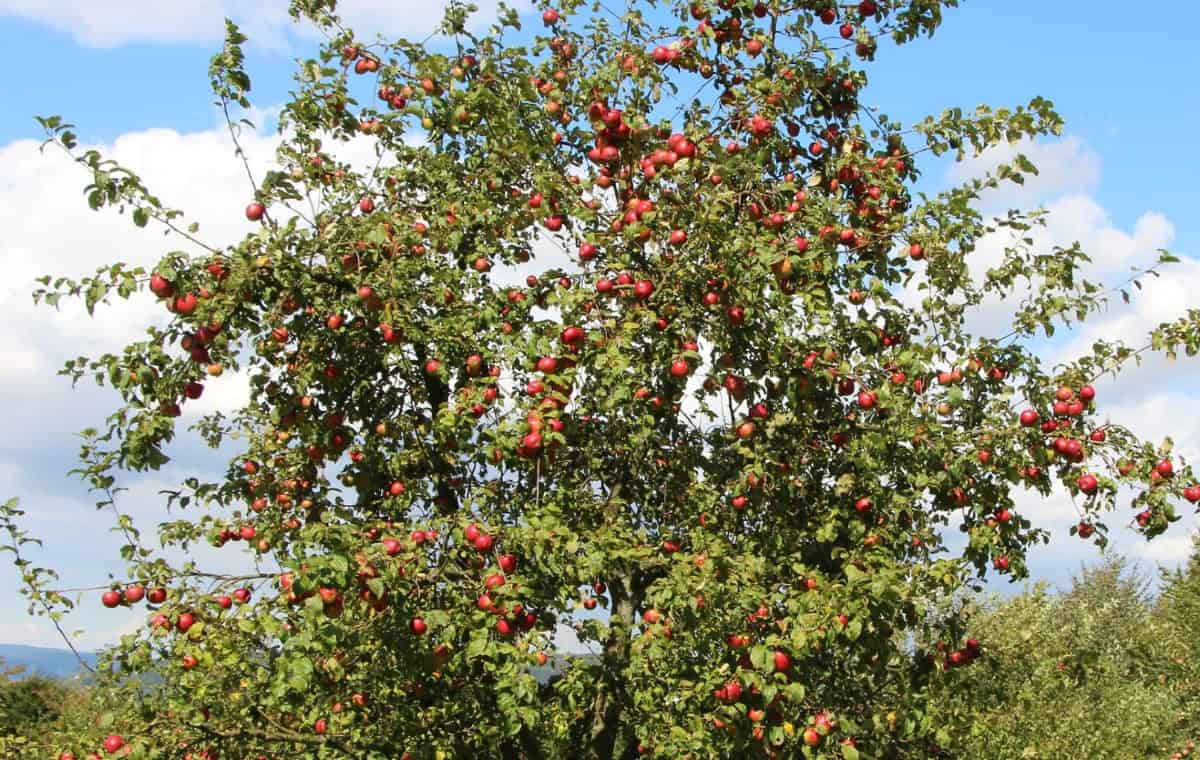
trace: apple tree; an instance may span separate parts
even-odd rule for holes
[[[955,0],[640,2],[556,2],[532,25],[501,5],[495,24],[480,32],[469,6],[451,4],[435,41],[373,40],[343,26],[332,0],[292,0],[292,16],[315,26],[325,40],[298,68],[270,171],[249,173],[245,214],[257,227],[234,245],[218,245],[122,166],[83,146],[61,117],[41,118],[50,145],[69,152],[89,176],[87,203],[163,229],[180,245],[148,269],[114,262],[81,279],[45,277],[36,300],[83,299],[90,311],[112,298],[159,298],[166,318],[120,352],[70,361],[62,374],[111,386],[123,402],[84,438],[79,471],[118,517],[128,577],[96,591],[86,603],[144,609],[146,625],[106,653],[98,673],[111,705],[90,733],[56,738],[54,751],[130,753],[130,757],[765,757],[926,758],[937,751],[939,729],[926,707],[931,683],[987,654],[945,602],[989,574],[1025,578],[1027,547],[1048,537],[1014,506],[1021,493],[1066,488],[1080,509],[1070,533],[1101,543],[1119,491],[1133,488],[1137,518],[1118,517],[1150,538],[1168,528],[1183,501],[1200,499],[1185,461],[1105,420],[1096,382],[1154,351],[1195,353],[1200,312],[1148,329],[1145,346],[1103,341],[1070,363],[1046,367],[1037,341],[1094,313],[1172,260],[1148,261],[1129,283],[1089,282],[1084,249],[1040,245],[1041,210],[983,216],[980,196],[1037,171],[1023,154],[937,195],[916,190],[923,168],[1062,131],[1051,102],[944,112],[907,126],[869,106],[871,68],[936,29]],[[164,492],[162,521],[148,532],[122,509],[122,480],[166,466],[180,436],[195,435],[221,460]],[[236,144],[251,85],[238,28],[230,22],[210,78]],[[72,603],[48,571],[25,562],[17,512],[4,513],[32,605],[57,621]],[[246,403],[185,422],[180,409],[236,374],[250,386]],[[204,541],[237,556],[245,571],[209,570],[186,553]],[[972,327],[981,305],[1008,304],[1003,335]],[[1006,240],[1000,261],[981,267],[976,246],[985,234]],[[942,641],[945,657],[916,656],[911,641]],[[366,144],[370,161],[346,156]]]

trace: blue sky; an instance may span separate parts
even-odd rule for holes
[[[208,89],[207,62],[219,43],[222,13],[232,13],[256,41],[247,50],[256,106],[268,108],[285,100],[294,58],[305,54],[313,39],[288,27],[281,12],[285,1],[166,3],[149,10],[131,2],[0,0],[0,65],[4,74],[5,107],[0,110],[0,229],[0,258],[9,276],[0,287],[0,308],[12,317],[0,338],[0,397],[9,409],[7,437],[0,441],[0,497],[19,495],[30,513],[29,526],[48,540],[40,559],[62,570],[67,586],[104,583],[116,545],[82,484],[64,477],[78,451],[74,431],[99,421],[109,395],[82,387],[74,393],[54,372],[64,357],[118,345],[124,320],[149,314],[142,305],[118,308],[89,323],[76,313],[52,314],[29,306],[30,279],[45,272],[79,274],[116,257],[152,262],[163,245],[156,235],[136,232],[125,222],[88,213],[80,193],[84,178],[56,156],[37,156],[35,114],[60,113],[78,125],[84,142],[100,144],[141,172],[168,202],[191,210],[224,243],[245,231],[241,170],[219,130]],[[1165,0],[1136,4],[1107,0],[1085,3],[969,0],[950,12],[936,37],[881,54],[866,99],[907,123],[950,106],[1018,104],[1040,94],[1054,101],[1067,122],[1066,139],[1027,148],[1046,171],[1026,192],[995,198],[996,206],[1048,204],[1056,214],[1047,242],[1080,238],[1097,255],[1096,276],[1112,274],[1163,245],[1190,258],[1128,312],[1103,316],[1097,325],[1068,340],[1082,346],[1094,335],[1136,335],[1139,327],[1196,305],[1200,279],[1200,228],[1192,211],[1200,162],[1192,128],[1200,114],[1194,75],[1200,65],[1194,30],[1200,26],[1200,4]],[[1200,365],[1154,361],[1121,382],[1100,388],[1118,416],[1149,437],[1171,434],[1182,451],[1200,456],[1200,424],[1188,413],[1200,398]],[[345,0],[351,17],[389,33],[417,35],[406,20],[434,18],[436,3]],[[1063,535],[1033,558],[1037,577],[1062,584],[1081,561],[1095,561],[1095,551]],[[1198,522],[1189,514],[1163,542],[1147,547],[1129,534],[1118,535],[1118,548],[1148,564],[1177,561],[1186,554],[1188,533]],[[82,642],[94,646],[133,623],[87,599],[73,624],[93,630]],[[7,617],[0,624],[0,641],[53,644],[50,626]],[[152,521],[158,508],[154,492],[183,469],[135,484],[126,504]],[[1060,530],[1070,523],[1070,506],[1060,499],[1025,505],[1039,522]],[[12,589],[16,575],[7,566],[0,569],[0,606],[23,610]],[[939,164],[925,177],[928,188],[942,187],[965,170]],[[268,161],[272,136],[262,133],[248,142],[256,161]],[[199,462],[199,452],[184,449],[178,462]]]

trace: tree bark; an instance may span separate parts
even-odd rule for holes
[[[608,635],[603,654],[603,672],[599,688],[592,706],[592,722],[589,741],[585,757],[589,760],[611,760],[623,727],[622,717],[625,705],[624,675],[629,661],[631,638],[635,614],[639,603],[640,591],[631,573],[614,577],[608,584],[613,603]]]

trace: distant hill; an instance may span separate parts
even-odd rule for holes
[[[83,669],[71,650],[8,644],[0,644],[0,660],[6,670],[20,666],[25,668],[24,672],[12,677],[19,679],[33,674],[54,678],[70,678],[81,674]],[[95,653],[80,653],[89,664],[94,665],[96,661]]]

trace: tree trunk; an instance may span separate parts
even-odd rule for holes
[[[625,700],[624,677],[629,659],[631,635],[640,592],[630,573],[612,579],[608,585],[613,603],[608,635],[603,655],[603,675],[593,704],[590,740],[585,756],[589,760],[613,760],[618,738],[622,731],[622,716]]]

